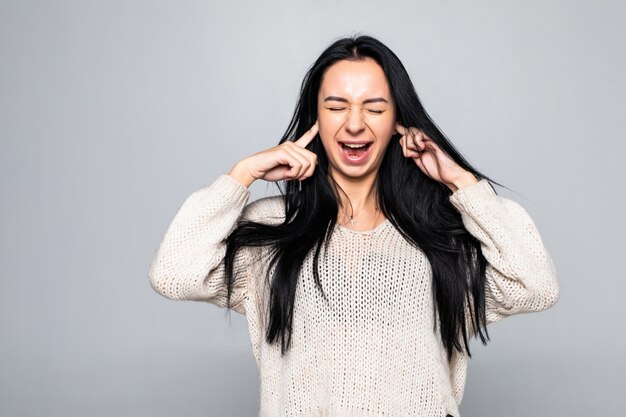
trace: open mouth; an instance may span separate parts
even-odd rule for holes
[[[344,155],[348,161],[353,162],[359,162],[365,159],[369,152],[372,146],[372,142],[353,143],[349,144],[341,142],[339,142],[341,150]]]

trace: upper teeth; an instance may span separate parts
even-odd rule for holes
[[[345,143],[344,145],[351,148],[360,148],[366,146],[366,144],[349,144]]]

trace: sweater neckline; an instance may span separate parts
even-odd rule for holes
[[[387,224],[391,224],[388,218],[386,218],[386,219],[373,229],[369,230],[362,231],[356,230],[351,229],[338,223],[336,224],[336,228],[342,231],[344,231],[356,234],[373,234],[377,232],[387,225]]]

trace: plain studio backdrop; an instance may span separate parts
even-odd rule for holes
[[[245,317],[232,312],[230,322],[219,307],[206,303],[169,301],[150,289],[147,273],[150,261],[168,225],[185,198],[195,190],[210,183],[244,157],[277,144],[291,117],[302,77],[321,51],[337,38],[357,33],[374,35],[389,46],[403,61],[429,114],[472,164],[512,190],[495,186],[499,194],[522,203],[534,219],[555,264],[561,289],[559,303],[547,311],[510,317],[489,327],[491,341],[486,348],[475,339],[461,414],[467,417],[513,417],[626,415],[624,296],[625,218],[624,178],[626,68],[624,8],[619,1],[311,1],[307,2],[113,1],[1,1],[0,6],[0,161],[2,194],[0,216],[0,415],[14,417],[253,416],[257,414],[259,377],[251,351]],[[274,183],[253,183],[251,200],[278,192]]]

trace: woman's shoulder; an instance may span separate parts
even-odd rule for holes
[[[268,196],[260,198],[247,204],[243,209],[242,216],[245,219],[257,222],[269,224],[278,224],[283,222],[285,215],[284,204],[284,197],[280,195]]]

